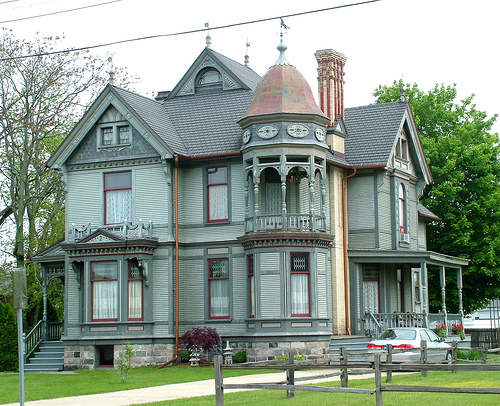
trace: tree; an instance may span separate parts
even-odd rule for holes
[[[431,223],[427,228],[428,250],[470,259],[470,265],[463,270],[463,287],[464,309],[467,314],[484,306],[489,300],[500,298],[500,151],[498,134],[492,134],[491,130],[497,116],[488,118],[487,113],[476,109],[472,95],[458,102],[456,85],[451,86],[437,85],[428,92],[421,91],[416,84],[412,85],[394,82],[392,86],[379,86],[374,93],[377,103],[399,100],[401,87],[412,108],[421,140],[434,178],[434,183],[424,191],[421,202],[443,220]],[[429,293],[432,305],[440,305],[439,276],[430,272]],[[458,310],[457,289],[447,289],[447,306],[452,313]],[[456,284],[456,280],[450,275],[450,282]]]
[[[0,39],[0,193],[5,208],[0,212],[0,226],[6,224],[7,219],[12,218],[15,229],[11,252],[18,267],[27,266],[29,296],[41,288],[29,260],[34,253],[58,241],[64,234],[64,186],[57,172],[46,167],[45,163],[77,121],[88,104],[102,88],[106,80],[105,62],[85,52],[53,52],[59,42],[59,38],[41,37],[31,42],[16,39],[10,31],[4,30]],[[123,80],[126,84],[129,79],[125,75]]]
[[[18,368],[18,351],[17,328],[16,320],[14,316],[14,312],[10,304],[3,304],[0,300],[0,371],[16,371]]]

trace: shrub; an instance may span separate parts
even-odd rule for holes
[[[234,362],[239,363],[245,363],[247,360],[247,355],[246,351],[242,350],[242,351],[237,352],[234,357]]]
[[[13,310],[10,304],[2,304],[0,301],[0,371],[18,371],[18,350],[17,329],[17,325]]]
[[[303,360],[307,359],[306,358],[304,354],[294,355],[294,360],[298,361]],[[287,355],[285,354],[283,354],[283,355],[275,357],[276,360],[285,360],[287,359]]]
[[[220,352],[222,347],[221,339],[217,332],[215,328],[206,327],[206,326],[204,327],[196,327],[189,330],[184,333],[180,338],[180,343],[184,345],[187,349],[191,350],[195,348],[198,348],[205,352],[213,351]]]
[[[189,362],[189,361],[191,357],[191,352],[190,350],[186,350],[182,352],[180,356],[181,362],[185,362],[183,363]]]
[[[457,359],[472,360],[480,360],[482,359],[482,355],[481,351],[469,350],[457,350]]]
[[[120,354],[118,363],[120,376],[123,383],[127,381],[129,371],[131,367],[131,359],[133,354],[133,350],[130,346],[130,342],[126,342],[125,348],[124,352]]]

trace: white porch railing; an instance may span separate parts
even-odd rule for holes
[[[141,221],[135,225],[128,222],[124,222],[120,224],[97,226],[93,226],[89,223],[87,226],[77,227],[72,223],[72,240],[77,241],[82,239],[99,229],[102,229],[117,235],[127,238],[152,238],[153,224],[151,220],[146,224]]]
[[[369,335],[372,337],[378,337],[384,329],[395,327],[424,327],[432,329],[439,323],[446,323],[449,332],[451,334],[452,324],[462,324],[462,320],[463,318],[461,314],[449,314],[439,313],[435,314],[415,313],[374,313],[366,309],[364,319],[364,326],[365,334]]]
[[[320,215],[302,214],[286,214],[285,216],[281,215],[260,215],[255,219],[251,217],[245,219],[245,232],[255,232],[277,230],[306,231],[313,231],[326,232],[326,221],[325,216]]]

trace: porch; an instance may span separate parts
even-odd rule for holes
[[[324,215],[308,214],[287,214],[281,215],[260,215],[253,217],[245,218],[245,232],[248,233],[276,230],[291,231],[311,231],[326,232],[326,218]]]

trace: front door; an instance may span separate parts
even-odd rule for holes
[[[363,282],[362,280],[363,303],[365,309],[374,313],[378,313],[380,308],[379,284],[380,278],[379,266],[377,264],[373,265],[372,264],[368,265],[363,265],[362,270],[362,274]]]

